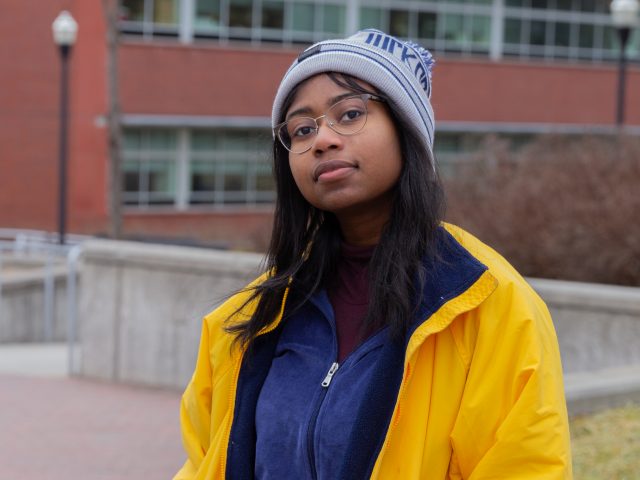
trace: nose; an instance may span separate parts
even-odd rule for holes
[[[342,148],[343,144],[343,137],[332,129],[331,129],[329,125],[326,117],[317,121],[318,128],[316,137],[312,146],[312,149],[315,154],[320,154],[325,151]]]

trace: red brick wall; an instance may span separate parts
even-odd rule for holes
[[[232,248],[253,251],[265,251],[269,241],[271,232],[272,210],[262,207],[255,211],[246,211],[240,210],[224,212],[194,212],[178,213],[174,211],[155,213],[130,213],[125,216],[125,229],[129,237],[137,237],[162,239],[173,238],[179,241],[197,240],[202,243],[227,248]]]
[[[174,43],[145,43],[137,42],[123,45],[121,55],[122,100],[125,113],[152,113],[201,115],[269,116],[272,101],[281,78],[295,56],[295,52],[290,50],[253,50],[248,47],[225,49],[215,46],[181,46]]]
[[[496,63],[473,61],[441,60],[435,67],[433,81],[433,101],[437,120],[456,121],[594,124],[614,124],[617,86],[617,68],[611,65],[579,65],[506,62]],[[628,71],[626,104],[628,124],[640,125],[640,69],[636,67]]]
[[[68,9],[79,24],[78,38],[70,59],[70,107],[68,173],[68,230],[85,230],[84,223],[93,225],[104,223],[105,171],[106,149],[104,129],[95,127],[96,116],[104,113],[105,95],[103,66],[104,62],[104,29],[101,24],[100,2],[89,2],[80,0],[54,1],[20,0],[3,6],[0,18],[0,109],[0,227],[31,228],[57,230],[58,195],[60,70],[59,54],[52,37],[51,24],[61,10]]]
[[[59,67],[58,54],[52,38],[51,23],[62,8],[71,2],[61,1],[43,2],[36,0],[13,1],[8,9],[4,4],[0,19],[0,226],[9,227],[13,226],[53,228],[55,223],[56,185],[58,90]]]

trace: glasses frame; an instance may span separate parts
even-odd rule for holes
[[[296,154],[302,154],[307,152],[313,148],[313,144],[318,134],[320,126],[317,121],[324,118],[327,119],[326,124],[331,130],[342,136],[349,136],[354,135],[362,131],[367,122],[368,116],[368,112],[367,105],[369,100],[384,102],[385,100],[381,97],[375,94],[367,93],[362,94],[354,94],[343,98],[331,105],[324,114],[317,117],[316,118],[304,116],[294,118],[303,118],[313,120],[315,127],[314,131],[315,135],[309,146],[305,150],[299,151],[294,151],[286,145],[281,136],[282,129],[288,124],[291,119],[283,122],[277,125],[273,128],[273,134],[288,152]],[[365,116],[365,120],[359,129],[350,133],[343,133],[335,129],[335,123],[328,120],[327,117],[328,112],[337,105],[342,102],[354,98],[359,98],[363,101]]]

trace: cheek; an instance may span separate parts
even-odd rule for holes
[[[308,182],[307,177],[309,176],[308,172],[304,169],[303,164],[299,159],[291,159],[291,156],[289,159],[289,167],[294,180],[297,186],[301,193],[305,196],[305,192]]]

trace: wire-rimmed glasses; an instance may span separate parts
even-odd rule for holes
[[[361,94],[347,97],[342,99],[330,106],[324,114],[315,118],[303,116],[294,116],[274,128],[274,132],[285,148],[292,153],[301,154],[311,149],[319,130],[318,120],[324,118],[327,126],[340,135],[354,135],[363,129],[367,120],[367,100],[383,101],[381,97],[371,94]]]

